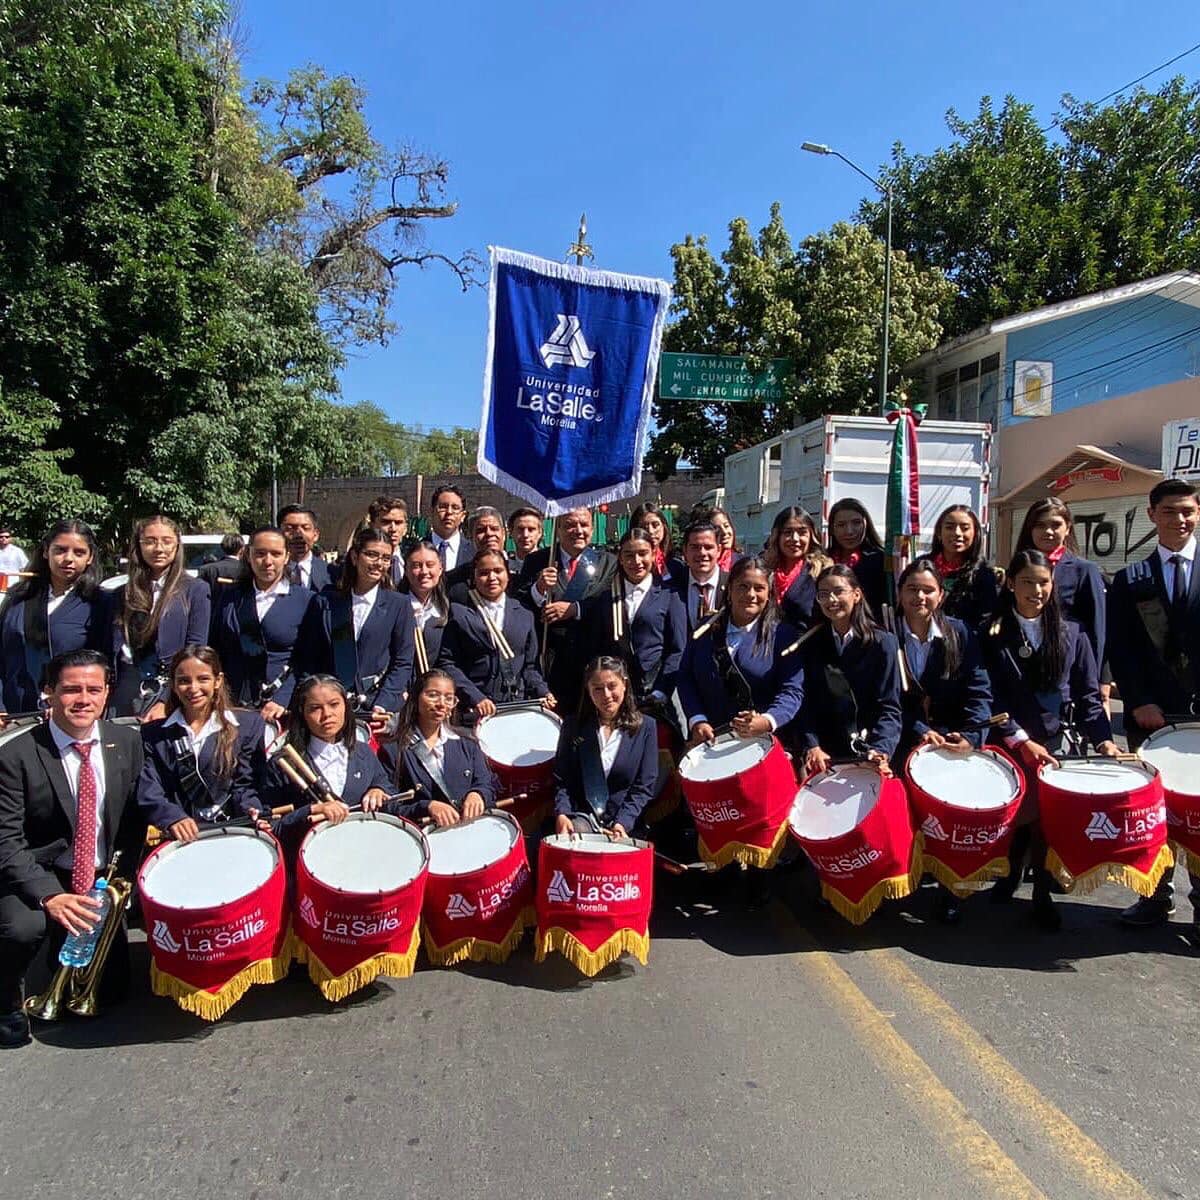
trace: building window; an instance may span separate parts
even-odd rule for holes
[[[998,418],[999,376],[1000,354],[994,354],[940,374],[936,378],[936,414],[940,419],[990,423],[995,428]]]

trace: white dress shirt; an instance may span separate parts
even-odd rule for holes
[[[180,728],[187,736],[192,753],[198,758],[204,745],[222,729],[215,714],[210,715],[206,723],[198,732],[193,730],[187,721],[181,709],[177,709],[164,722],[164,728]],[[237,728],[238,724],[236,716],[231,710],[224,710],[224,719]]]
[[[441,557],[441,548],[444,544],[446,548],[444,560],[444,570],[449,571],[455,568],[459,563],[462,550],[462,537],[461,530],[457,530],[450,538],[444,539],[435,532],[430,531],[430,539]]]
[[[689,574],[688,597],[688,611],[694,621],[699,619],[700,603],[702,596],[701,587],[708,587],[708,592],[704,597],[706,606],[709,610],[713,609],[721,570],[717,566],[709,577],[700,580]]]
[[[95,781],[96,793],[96,829],[95,866],[102,869],[107,863],[105,832],[105,769],[98,725],[94,725],[88,734],[78,738],[64,731],[52,719],[49,723],[50,732],[63,764],[72,797],[77,803],[80,771],[83,759],[74,747],[75,742],[91,743],[93,747],[89,757]],[[70,870],[73,862],[73,848],[69,848],[55,860],[55,866],[63,870]]]
[[[363,594],[352,592],[351,598],[352,604],[352,619],[355,639],[357,640],[361,632],[363,625],[369,616],[376,602],[379,591],[379,585],[376,585]]]
[[[499,600],[494,602],[483,600],[480,606],[481,610],[494,625],[498,631],[503,632],[505,605],[505,599],[502,595]]]
[[[936,620],[931,620],[928,632],[924,639],[920,638],[904,620],[904,652],[911,674],[915,679],[919,679],[927,667],[929,657],[935,641],[944,637],[943,633]]]
[[[607,741],[605,736],[606,731],[602,724],[598,729],[598,739],[600,750],[600,757],[604,775],[607,780],[622,742],[623,735],[621,730],[615,728],[608,732]]]
[[[1162,567],[1165,589],[1168,600],[1173,597],[1176,565],[1169,560],[1177,554],[1183,559],[1182,568],[1184,572],[1184,589],[1186,593],[1191,583],[1191,577],[1196,551],[1196,539],[1194,534],[1180,550],[1173,551],[1160,544],[1156,547]]]
[[[317,737],[312,737],[309,742],[308,753],[313,764],[329,783],[335,795],[341,797],[345,790],[348,771],[349,751],[343,743],[331,744]]]
[[[631,586],[626,582],[625,586],[624,601],[626,625],[631,626],[637,613],[653,584],[653,574],[648,574],[639,584]]]
[[[855,637],[853,628],[847,630],[844,635],[840,634],[831,626],[831,631],[836,652],[840,658],[847,645]]]
[[[281,579],[269,589],[265,591],[260,590],[255,585],[255,604],[260,625],[277,597],[289,594],[290,590],[290,585],[286,579]]]
[[[429,745],[423,737],[419,737],[415,747],[416,754],[445,798],[450,795],[445,774],[445,749],[447,742],[460,739],[444,723],[440,728],[433,745]]]
[[[410,601],[416,626],[422,630],[429,621],[440,616],[432,594],[423,602],[410,594]]]
[[[311,550],[301,560],[289,560],[286,570],[299,570],[299,583],[303,586],[311,589],[311,582],[313,563],[313,556]]]
[[[8,546],[0,548],[0,573],[8,574],[8,587],[15,586],[19,581],[19,573],[27,568],[29,562],[28,557],[23,549],[11,541]]]
[[[50,590],[47,594],[47,619],[58,609],[68,596],[73,592],[74,588],[71,587],[66,589],[63,593],[56,595]]]
[[[1014,611],[1018,625],[1026,640],[1035,651],[1040,649],[1043,641],[1043,624],[1041,616],[1034,618],[1026,618]]]

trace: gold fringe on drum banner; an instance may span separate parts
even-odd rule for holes
[[[534,907],[528,906],[519,914],[506,936],[499,942],[492,942],[476,937],[461,938],[450,943],[445,947],[439,947],[430,936],[428,926],[424,927],[423,942],[429,963],[436,966],[452,966],[464,961],[504,963],[522,939],[526,929],[536,927],[536,913]]]
[[[328,1001],[335,1002],[342,1000],[373,981],[379,974],[399,978],[407,978],[413,974],[420,943],[420,923],[414,929],[408,950],[404,954],[382,953],[374,956],[339,976],[334,976],[307,945],[298,937],[293,936],[292,952],[296,962],[307,964],[309,977]]]
[[[589,950],[569,932],[560,927],[554,927],[536,937],[535,962],[543,962],[551,951],[557,951],[570,962],[583,974],[592,977],[627,951],[643,966],[647,965],[650,942],[649,934],[642,935],[628,929],[616,932],[594,951]]]
[[[852,924],[861,925],[872,915],[884,900],[903,899],[917,890],[922,872],[923,847],[919,834],[914,842],[909,874],[889,878],[879,881],[855,904],[822,880],[822,894],[834,909]]]
[[[1172,839],[1171,845],[1175,853],[1175,862],[1186,861],[1188,872],[1192,875],[1200,876],[1200,855]]]
[[[775,866],[786,842],[788,825],[786,819],[780,826],[770,847],[755,846],[740,842],[728,842],[714,855],[707,847],[702,836],[698,838],[698,843],[701,859],[719,869],[727,866],[734,862],[750,867],[769,869]]]
[[[1164,873],[1173,868],[1175,860],[1170,845],[1164,845],[1160,849],[1148,871],[1144,873],[1126,864],[1104,863],[1077,877],[1072,876],[1053,849],[1048,850],[1045,863],[1047,869],[1070,894],[1087,895],[1108,881],[1128,888],[1144,898],[1153,895]]]
[[[982,866],[965,877],[959,877],[944,863],[926,854],[923,860],[923,870],[932,875],[944,886],[960,898],[964,898],[983,888],[990,882],[1009,874],[1010,865],[1007,857],[995,858]]]
[[[285,941],[284,951],[277,957],[260,960],[245,967],[215,992],[199,988],[161,970],[151,960],[151,984],[154,995],[172,998],[180,1008],[205,1020],[215,1021],[224,1016],[252,985],[276,983],[287,976],[292,957]]]

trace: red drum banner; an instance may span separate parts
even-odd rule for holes
[[[649,843],[632,839],[613,841],[602,834],[548,836],[540,844],[536,903],[537,913],[536,961],[542,961],[555,949],[589,977],[627,951],[645,965],[649,949],[649,920],[652,902],[654,855]]]
[[[1163,786],[1168,825],[1168,835],[1177,850],[1186,855],[1188,870],[1192,875],[1200,875],[1200,723],[1190,722],[1165,727],[1150,735],[1139,748],[1139,755],[1158,769]]]
[[[799,791],[789,818],[792,833],[810,859],[821,881],[823,895],[840,914],[856,925],[865,922],[884,900],[908,896],[917,886],[921,871],[921,846],[913,831],[905,788],[899,778],[882,778],[874,766],[848,765],[810,778]]]
[[[723,734],[711,743],[700,743],[684,756],[679,769],[682,791],[698,832],[701,857],[719,868],[735,861],[762,869],[774,866],[786,840],[787,816],[796,794],[796,782],[791,761],[775,737],[740,738]]]
[[[525,929],[535,924],[532,881],[523,836],[513,817],[497,811],[458,825],[429,831],[430,865],[423,906],[424,945],[427,957],[434,965],[451,965],[465,960],[504,962],[523,936]]]
[[[419,945],[419,922],[430,853],[424,835],[407,821],[385,814],[352,813],[343,823],[318,825],[304,840],[297,860],[293,951],[298,961],[307,963],[310,977],[329,1001],[341,1000],[382,974],[405,978],[412,974]]]
[[[172,997],[182,1009],[208,1020],[218,1020],[254,985],[275,982],[286,975],[291,960],[287,950],[286,881],[279,844],[269,835],[242,828],[204,830],[193,843],[165,842],[149,855],[138,874],[138,885],[151,955],[151,981],[154,994]]]
[[[1098,759],[1064,760],[1057,768],[1047,763],[1038,772],[1040,818],[1048,849],[1045,867],[1069,890],[1087,892],[1109,881],[1125,885],[1143,897],[1152,895],[1164,872],[1173,866],[1173,857],[1167,842],[1167,820],[1162,784],[1156,770],[1147,763]]]

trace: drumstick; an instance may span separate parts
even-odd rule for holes
[[[897,623],[894,610],[891,605],[885,604],[882,608],[885,629],[897,639],[897,659],[902,692],[910,691],[911,682],[905,656],[904,647],[897,629]]]
[[[824,626],[816,625],[806,631],[803,635],[780,652],[780,658],[785,657],[793,653],[805,644],[805,642],[815,635]]]
[[[958,732],[977,732],[1003,724],[1011,718],[1007,712],[1000,712],[983,721],[961,726]]]
[[[224,822],[197,822],[198,827],[203,830],[225,827],[248,828],[254,826],[256,820],[247,816],[243,818],[234,818]],[[167,840],[167,834],[160,828],[154,825],[147,825],[145,840],[145,846],[152,848]],[[270,813],[271,819],[278,819],[289,814],[295,810],[293,804],[271,808]]]
[[[693,640],[698,639],[708,633],[711,628],[715,625],[717,618],[721,615],[718,611],[708,620],[702,625],[696,628],[692,635]]]

